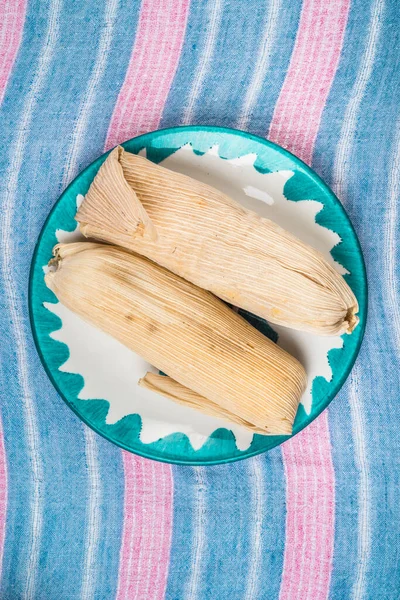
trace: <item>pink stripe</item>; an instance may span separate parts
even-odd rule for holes
[[[141,458],[127,452],[123,452],[123,459],[125,479],[124,527],[120,558],[119,580],[117,600],[160,600],[164,598],[167,582],[172,526],[173,492],[172,472],[170,466]]]
[[[307,163],[311,163],[314,146],[320,123],[322,114],[339,62],[350,5],[350,0],[336,0],[328,2],[324,0],[304,0],[297,37],[288,72],[275,108],[268,138],[282,145],[301,157]]]
[[[280,600],[327,600],[329,592],[333,555],[335,509],[335,475],[333,466],[327,410],[306,429],[282,446],[287,488],[287,508],[285,553],[280,595]],[[351,0],[304,0],[297,37],[290,64],[274,113],[268,137],[296,154],[306,162],[311,163],[316,139],[324,107],[338,67]]]
[[[7,474],[7,467],[3,432],[1,420],[0,421],[0,579],[3,559],[5,534],[7,507],[7,491],[8,487]]]
[[[13,0],[9,1],[5,0],[0,3],[0,103],[2,102],[6,88],[15,60],[21,41],[25,18],[26,8],[26,0]]]
[[[123,141],[144,132],[156,129],[159,125],[164,105],[178,65],[185,33],[190,0],[142,0],[142,3],[135,42],[124,83],[119,94],[107,137],[106,148],[110,148]]]
[[[330,442],[328,419],[327,410],[302,432],[282,446],[287,486],[286,500],[287,504],[286,535],[284,566],[281,585],[280,600],[322,600],[328,598],[332,565],[334,534],[335,502],[335,481]]]

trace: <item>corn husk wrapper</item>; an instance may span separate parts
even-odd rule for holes
[[[147,372],[145,376],[139,380],[139,385],[144,388],[160,394],[184,406],[195,409],[207,415],[224,419],[240,425],[250,430],[254,433],[265,435],[265,429],[261,429],[238,416],[232,413],[190,389],[180,384],[168,376],[156,374],[152,372]]]
[[[300,398],[305,386],[306,379],[304,370],[300,363],[264,336],[212,294],[191,284],[145,258],[112,246],[82,242],[55,246],[55,259],[51,262],[58,268],[46,274],[46,283],[62,303],[85,320],[117,339],[182,386],[196,393],[195,402],[201,404],[199,397],[206,399],[205,403],[223,418],[230,414],[233,420],[265,434],[290,434]],[[180,395],[181,402],[185,402],[186,392]]]
[[[324,258],[320,253],[274,223],[244,208],[224,194],[207,185],[154,164],[143,157],[131,154],[118,147],[112,151],[98,172],[76,216],[84,236],[109,242],[140,253],[198,286],[210,291],[224,300],[277,324],[322,335],[350,333],[358,323],[356,298],[343,278]]]

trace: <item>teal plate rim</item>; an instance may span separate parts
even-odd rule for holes
[[[202,154],[215,145],[219,145],[220,157],[231,158],[250,153],[252,143],[275,152],[276,163],[267,168],[256,151],[257,159],[254,166],[262,172],[269,172],[291,167],[295,174],[285,185],[285,195],[289,200],[316,199],[324,205],[315,218],[318,223],[331,229],[332,220],[325,212],[327,199],[335,210],[340,227],[334,227],[343,240],[330,251],[344,266],[348,266],[348,248],[343,255],[344,246],[350,243],[350,262],[354,261],[355,267],[346,278],[349,284],[356,293],[359,304],[360,324],[351,336],[346,336],[343,348],[330,350],[328,356],[333,371],[337,353],[342,353],[350,345],[350,356],[335,383],[327,382],[322,376],[313,380],[313,408],[308,416],[300,405],[292,436],[255,436],[249,448],[244,451],[237,450],[232,433],[225,429],[216,430],[198,452],[193,450],[186,435],[177,432],[150,444],[139,443],[141,447],[133,447],[114,437],[110,431],[116,427],[126,431],[134,424],[136,433],[140,432],[141,420],[139,415],[129,415],[112,425],[105,425],[105,417],[103,428],[92,421],[83,407],[93,403],[101,406],[97,413],[107,413],[109,403],[104,399],[80,400],[76,397],[83,385],[77,382],[84,379],[79,375],[61,372],[57,369],[68,357],[68,346],[49,337],[49,333],[59,328],[60,319],[42,306],[44,301],[55,301],[55,296],[43,285],[47,298],[35,293],[35,284],[43,281],[42,262],[38,261],[46,232],[56,212],[77,184],[92,172],[91,180],[110,151],[104,153],[82,171],[67,187],[53,206],[43,226],[34,250],[29,277],[29,315],[34,340],[42,364],[52,384],[65,402],[85,424],[109,441],[126,450],[142,457],[171,464],[200,466],[224,464],[241,460],[266,452],[290,439],[313,421],[330,403],[344,384],[355,362],[363,339],[367,317],[368,291],[366,269],[360,244],[353,226],[345,210],[337,197],[324,181],[307,165],[296,156],[273,142],[243,131],[230,128],[198,125],[167,128],[147,133],[128,140],[121,145],[129,151],[139,152],[143,148],[147,148],[147,157],[157,163],[186,144],[197,145],[188,137],[193,135],[203,141],[201,150],[196,147],[195,152]],[[225,438],[235,447],[231,455],[217,458],[201,458],[202,450],[212,439],[216,439],[221,432],[226,432]],[[162,448],[170,443],[177,436],[192,458],[186,458],[163,454]],[[62,374],[63,379],[70,377],[75,378],[70,395],[75,395],[72,401],[61,388],[54,373]],[[65,352],[57,365],[49,366],[51,360],[48,347],[64,347]],[[166,150],[164,145],[157,146],[153,143],[166,135],[180,139],[174,145]],[[43,334],[40,310],[45,310],[50,316],[51,328]],[[225,139],[233,136],[246,148],[232,152]],[[296,197],[296,190],[299,186],[298,178],[303,178],[300,187],[311,192],[306,196]],[[314,387],[318,388],[317,394],[323,395],[321,400],[314,404]],[[340,234],[340,229],[346,230],[348,240]],[[323,391],[328,385],[329,393]],[[46,344],[41,340],[46,337]]]

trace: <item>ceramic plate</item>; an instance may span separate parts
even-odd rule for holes
[[[103,155],[77,177],[54,206],[42,230],[32,262],[29,295],[32,327],[38,350],[47,373],[63,399],[81,419],[97,432],[124,449],[152,459],[181,464],[217,464],[256,455],[282,443],[287,437],[254,435],[236,425],[203,415],[138,386],[137,382],[150,367],[144,360],[107,335],[87,324],[60,304],[44,282],[44,274],[54,246],[58,241],[73,241],[81,239],[74,220],[76,210],[106,155]],[[251,323],[299,359],[308,373],[308,387],[301,401],[294,427],[295,434],[314,420],[335,396],[347,377],[358,353],[365,326],[367,291],[364,263],[357,237],[341,204],[324,182],[299,159],[271,142],[239,131],[212,127],[182,127],[153,132],[133,139],[123,144],[127,151],[141,154],[153,161],[212,185],[261,215],[271,219],[304,241],[319,249],[336,269],[344,275],[359,301],[360,324],[351,336],[323,337],[271,325],[249,313],[242,313]]]

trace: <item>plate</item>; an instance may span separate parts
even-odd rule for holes
[[[81,239],[74,215],[105,157],[105,153],[79,175],[65,191],[54,206],[41,232],[32,261],[29,296],[32,329],[39,354],[49,377],[65,402],[91,428],[120,447],[144,457],[172,463],[198,465],[225,463],[265,452],[285,441],[288,436],[268,436],[254,435],[239,426],[201,414],[138,386],[137,382],[151,366],[111,337],[87,324],[60,304],[44,282],[44,274],[55,243]],[[188,126],[155,131],[122,143],[127,151],[141,154],[155,162],[203,181],[223,191],[247,207],[272,220],[321,251],[329,262],[342,273],[358,299],[360,323],[352,335],[324,337],[272,325],[248,313],[241,312],[253,325],[299,359],[307,370],[308,387],[302,399],[294,425],[295,434],[314,420],[336,395],[349,373],[359,350],[365,326],[367,297],[366,275],[361,249],[352,225],[341,204],[326,184],[301,160],[273,143],[246,133],[225,128]]]

